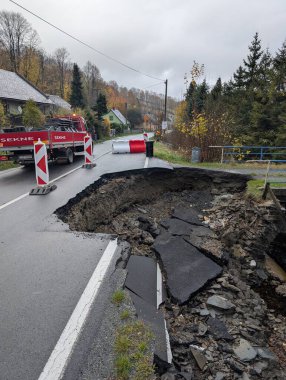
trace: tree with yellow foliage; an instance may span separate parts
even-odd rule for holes
[[[8,124],[8,119],[6,115],[4,107],[1,101],[0,104],[0,129],[7,126]]]

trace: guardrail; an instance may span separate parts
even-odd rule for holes
[[[228,156],[233,157],[237,156],[239,161],[258,161],[282,162],[280,163],[286,162],[286,147],[274,146],[234,146],[228,145],[226,146],[209,146],[209,148],[214,148],[221,149],[221,163],[226,162],[225,157]],[[283,157],[283,159],[280,158],[278,159],[274,157]]]

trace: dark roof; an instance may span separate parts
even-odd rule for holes
[[[69,110],[71,109],[71,105],[66,101],[59,96],[57,95],[51,95],[47,94],[47,97],[57,106],[61,108],[63,108]]]
[[[20,75],[16,73],[0,69],[0,98],[5,99],[13,99],[22,101],[26,101],[31,99],[37,103],[52,104],[52,101],[48,99],[48,97],[43,93],[31,84],[24,78]]]

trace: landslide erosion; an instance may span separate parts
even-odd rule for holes
[[[56,212],[74,230],[117,234],[120,238],[130,244],[129,254],[152,257],[160,263],[168,296],[162,305],[167,323],[173,358],[171,366],[156,361],[156,378],[164,380],[185,379],[205,379],[209,380],[236,379],[286,379],[286,296],[285,247],[285,234],[281,229],[276,210],[271,201],[256,200],[245,193],[248,176],[206,170],[180,168],[175,170],[151,169],[110,174],[104,176]],[[119,265],[125,265],[126,257]]]

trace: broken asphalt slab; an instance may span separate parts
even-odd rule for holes
[[[157,279],[158,274],[157,269],[157,264],[153,259],[142,256],[130,256],[126,269],[127,269],[127,275],[124,288],[128,290],[136,311],[138,317],[147,323],[148,323],[156,338],[155,350],[154,355],[164,362],[169,362],[171,361],[169,353],[168,338],[165,326],[165,320],[162,311],[157,309],[157,284],[163,290],[163,284],[158,284],[161,280],[161,275]],[[164,299],[164,294],[162,294],[158,297]]]
[[[164,233],[164,238],[159,236],[155,241],[153,247],[161,264],[161,268],[165,274],[168,289],[174,301],[180,304],[183,304],[189,300],[191,296],[195,294],[200,289],[206,285],[209,281],[219,276],[222,272],[222,268],[217,264],[200,252],[200,251],[180,237],[167,236],[169,235]]]
[[[157,263],[152,259],[142,256],[133,256],[133,255],[129,258],[127,266],[128,274],[125,283],[125,288],[134,293],[139,297],[143,299],[155,307],[157,307]],[[162,294],[162,302],[164,299],[166,295]]]
[[[163,234],[167,233],[174,236],[183,236],[185,240],[219,264],[227,263],[227,254],[224,250],[221,243],[217,238],[216,234],[209,228],[202,225],[198,216],[199,212],[194,209],[178,208],[174,210],[172,218],[161,221],[160,224],[164,229]]]
[[[194,226],[190,225],[190,224],[185,222],[181,220],[172,218],[173,219],[169,219],[161,221],[160,225],[167,229],[170,234],[175,235],[183,236],[184,235],[190,235],[192,231]]]
[[[182,207],[179,207],[175,209],[172,216],[174,217],[172,218],[176,218],[185,222],[195,225],[202,226],[202,223],[198,216],[199,212],[199,211],[193,208],[191,208],[187,209]]]

